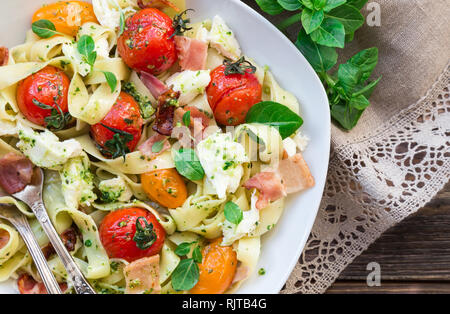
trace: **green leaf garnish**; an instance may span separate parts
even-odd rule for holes
[[[199,279],[199,268],[196,262],[193,258],[187,258],[189,259],[184,259],[180,261],[180,262],[173,272],[171,278],[172,286],[176,291],[189,290],[193,288],[197,283]]]
[[[283,8],[286,10],[290,11],[294,11],[301,8],[302,5],[300,0],[278,0],[278,4]]]
[[[122,90],[127,93],[131,95],[139,105],[141,114],[144,119],[149,119],[155,112],[155,110],[152,105],[151,102],[147,96],[144,96],[138,92],[136,87],[134,83],[130,82],[128,82],[122,86]]]
[[[51,110],[51,115],[44,118],[44,122],[46,123],[46,127],[54,131],[58,131],[63,129],[69,124],[72,119],[72,117],[69,112],[65,113],[62,110],[59,105],[55,101],[56,108],[42,103],[33,98],[32,101],[35,105],[42,109]]]
[[[177,246],[177,247],[174,252],[179,256],[185,256],[190,252],[192,244],[197,243],[195,242],[184,242]]]
[[[112,94],[115,90],[117,86],[117,79],[114,73],[105,71],[102,71],[111,90],[111,92]]]
[[[107,141],[104,148],[100,147],[99,148],[102,153],[107,155],[111,155],[113,159],[114,159],[122,155],[125,162],[126,154],[131,153],[127,145],[127,144],[134,139],[133,135],[125,131],[119,130],[108,126],[102,123],[101,125],[111,131],[115,133],[112,139]]]
[[[302,118],[287,107],[279,103],[270,101],[266,101],[258,103],[251,107],[247,114],[245,119],[246,123],[256,123],[268,125],[277,128],[282,138],[284,139],[288,137],[297,131],[303,123]]]
[[[202,255],[201,250],[199,246],[198,246],[194,248],[192,255],[192,257],[196,263],[202,263]]]
[[[188,112],[185,112],[182,118],[183,122],[183,124],[187,127],[191,126],[190,125],[191,119],[190,111],[186,111]]]
[[[157,239],[157,235],[153,229],[153,224],[151,223],[149,224],[145,218],[146,217],[138,217],[136,221],[136,232],[133,238],[133,240],[136,244],[136,246],[140,249],[145,250],[149,248],[154,244]],[[142,226],[141,221],[145,222],[144,223],[144,227]]]
[[[226,220],[236,225],[237,225],[242,221],[243,217],[243,212],[241,208],[238,205],[231,201],[230,201],[225,204],[224,213]]]
[[[183,148],[178,151],[175,150],[173,151],[174,161],[177,171],[183,176],[192,181],[202,180],[205,174],[204,170],[194,150],[189,148],[187,149]]]
[[[224,60],[223,65],[224,63],[225,67],[224,74],[227,75],[238,74],[245,75],[243,74],[248,73],[252,74],[256,72],[257,68],[250,63],[250,62],[245,59],[245,57],[241,57],[238,61],[234,62],[232,62],[228,60]]]
[[[56,31],[56,28],[54,24],[50,21],[46,19],[41,19],[32,23],[32,31],[37,35],[42,38],[49,38],[55,35],[61,35],[65,35],[61,33]]]
[[[345,30],[344,26],[340,21],[333,19],[329,18],[325,18],[323,22],[316,30],[311,33],[311,39],[319,44],[330,47],[344,48],[345,40]]]
[[[324,19],[324,11],[322,10],[318,11],[314,11],[307,9],[303,9],[301,19],[303,27],[307,34],[309,34],[317,29],[322,23]]]
[[[97,56],[97,54],[95,50],[95,43],[92,37],[88,35],[82,35],[78,41],[77,45],[77,49],[79,53],[83,56],[84,61],[90,65],[93,66],[96,60]]]
[[[120,11],[119,28],[119,34],[117,35],[121,36],[123,34],[125,27],[125,16],[123,11],[121,9]]]
[[[190,19],[188,18],[184,19],[183,15],[187,14],[188,11],[196,11],[192,9],[188,9],[174,16],[173,23],[174,33],[169,37],[171,38],[174,36],[178,35],[182,35],[187,31],[191,30],[192,28],[193,27],[188,27],[189,22],[190,24]]]

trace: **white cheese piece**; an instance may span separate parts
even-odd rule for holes
[[[101,199],[105,202],[109,203],[114,202],[128,202],[133,195],[132,191],[122,177],[117,177],[115,178],[101,181],[99,185],[99,189],[102,194]]]
[[[94,187],[93,180],[93,175],[89,168],[89,159],[84,153],[83,156],[70,159],[64,166],[60,173],[62,184],[62,190],[66,205],[73,209],[78,209],[79,205],[88,206],[98,198],[93,191]]]
[[[310,139],[305,135],[301,134],[303,133],[299,131],[294,137],[294,140],[301,152],[303,152],[306,148],[308,144]]]
[[[234,242],[252,233],[256,228],[259,222],[259,211],[255,205],[258,198],[254,192],[251,199],[251,209],[243,212],[243,218],[241,222],[237,225],[232,223],[227,220],[226,219],[222,225],[223,239],[221,245],[226,246],[230,245]]]
[[[87,63],[84,60],[83,56],[78,52],[76,43],[65,43],[62,47],[62,51],[65,56],[70,59],[73,65],[77,71],[80,75],[84,76],[88,75],[91,71],[91,66]]]
[[[57,136],[47,130],[41,133],[36,132],[32,129],[19,123],[17,127],[20,141],[16,145],[21,151],[26,156],[37,166],[43,168],[55,170],[61,170],[64,164],[71,158],[76,157],[81,155],[83,151],[79,142],[73,139],[60,142]]]
[[[210,42],[211,46],[219,51],[224,56],[235,61],[241,56],[241,50],[238,42],[234,34],[231,29],[227,26],[225,22],[220,16],[217,15],[213,18],[211,30],[208,37]]]
[[[210,76],[210,70],[205,70],[195,71],[185,70],[187,71],[180,72],[173,75],[166,80],[166,86],[173,86],[173,91],[178,91],[182,94],[179,99],[180,104],[188,104],[195,99],[195,97],[199,95],[204,93],[205,89],[209,84],[211,79]]]
[[[288,137],[283,140],[283,147],[289,157],[290,157],[296,154],[297,150],[297,144],[292,138]]]
[[[223,133],[217,132],[202,140],[197,146],[197,155],[204,170],[208,181],[212,186],[220,199],[225,198],[227,193],[234,193],[240,185],[240,181],[243,174],[243,168],[242,163],[249,161],[244,148],[241,144],[234,141],[230,133]]]
[[[119,27],[120,21],[120,11],[121,9],[119,5],[116,0],[92,0],[93,9],[98,21],[103,26],[115,30]]]

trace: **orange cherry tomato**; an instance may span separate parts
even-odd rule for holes
[[[145,192],[150,199],[157,202],[163,206],[169,208],[176,208],[181,206],[187,198],[187,190],[185,182],[175,169],[164,169],[160,170],[157,170],[142,174],[141,179],[142,186]]]
[[[166,233],[164,229],[152,213],[142,208],[124,208],[112,212],[107,215],[100,224],[99,231],[102,244],[110,258],[121,258],[131,262],[144,257],[149,257],[159,253],[164,243]],[[141,226],[147,230],[152,230],[156,238],[153,243],[149,247],[145,248],[146,243],[135,239],[136,231],[136,222],[141,216],[146,220],[139,219]],[[145,226],[145,220],[147,223],[150,227]]]
[[[28,77],[19,83],[17,90],[17,100],[18,106],[22,114],[30,121],[41,126],[47,126],[46,118],[51,116],[52,110],[42,108],[37,105],[39,103],[57,109],[59,113],[59,108],[64,113],[68,113],[68,91],[70,83],[70,80],[64,72],[57,68],[52,66],[46,66],[46,67]]]
[[[98,23],[96,16],[95,16],[92,4],[81,1],[61,1],[43,6],[35,12],[32,19],[32,24],[38,20],[45,19],[50,21],[55,25],[56,31],[69,35],[75,36],[82,25],[87,22],[94,22]]]
[[[255,75],[251,73],[225,75],[225,65],[221,65],[211,72],[211,81],[206,90],[208,100],[217,122],[222,125],[233,126],[243,123],[248,112],[253,105],[261,101],[262,93],[262,87]]]
[[[189,292],[193,294],[222,294],[229,288],[236,273],[237,261],[237,257],[236,253],[231,246],[219,246],[223,238],[219,238],[208,245],[202,250],[202,262],[199,266],[200,272],[198,283]]]

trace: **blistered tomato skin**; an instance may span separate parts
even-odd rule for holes
[[[32,18],[32,23],[42,19],[50,20],[55,25],[56,31],[67,35],[74,36],[78,33],[80,27],[87,22],[93,22],[98,23],[98,22],[94,13],[92,4],[81,1],[60,1],[58,2],[49,4],[43,6],[35,12]]]
[[[148,211],[142,208],[124,208],[109,213],[102,221],[99,228],[101,242],[107,253],[110,258],[120,258],[130,262],[134,261],[141,258],[155,255],[159,253],[163,245],[165,238],[165,231],[154,215]],[[148,224],[152,224],[156,237],[156,241],[147,249],[143,249],[139,248],[133,239],[136,232],[136,222],[139,217],[144,217]],[[146,227],[141,218],[140,222],[142,227]]]
[[[126,144],[130,152],[133,152],[142,135],[142,127],[144,122],[140,112],[139,106],[133,97],[127,93],[121,92],[116,102],[106,116],[97,124],[91,126],[91,135],[94,140],[100,147],[104,148],[107,141],[113,139],[115,133],[112,131],[104,127],[103,125],[122,131],[126,132],[132,135],[133,139]]]
[[[141,181],[143,189],[149,198],[167,208],[176,208],[181,206],[187,198],[187,190],[185,182],[175,169],[163,169],[146,173],[141,175]]]
[[[262,87],[255,75],[251,73],[225,75],[225,64],[218,67],[211,72],[211,81],[206,90],[208,100],[217,122],[222,125],[229,126],[233,126],[241,124],[245,122],[245,118],[247,113],[254,104],[261,102],[262,92]]]
[[[199,264],[200,274],[198,283],[190,291],[191,294],[223,294],[230,286],[236,273],[237,263],[237,257],[236,253],[231,246],[219,246],[223,239],[219,238],[208,245],[202,250],[202,263]]]
[[[173,23],[169,16],[157,9],[153,8],[148,8],[140,11],[127,19],[125,30],[118,40],[118,50],[120,55],[126,64],[131,68],[137,71],[143,71],[155,75],[159,74],[170,68],[177,61],[177,54],[174,39],[172,36],[174,32]]]
[[[68,113],[68,91],[70,83],[70,80],[64,72],[57,68],[52,66],[46,66],[46,67],[28,77],[19,83],[17,90],[17,101],[19,109],[27,120],[41,126],[46,126],[45,118],[51,116],[52,110],[40,108],[33,100],[37,101],[45,105],[53,107],[59,111],[58,106],[64,113]]]

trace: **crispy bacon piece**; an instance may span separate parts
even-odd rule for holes
[[[9,52],[8,48],[1,46],[0,47],[0,66],[4,66],[8,64],[9,56]]]
[[[256,206],[257,209],[261,209],[267,206],[271,202],[275,201],[285,196],[289,193],[293,193],[305,190],[314,186],[315,182],[307,164],[300,153],[280,161],[278,168],[274,171],[269,171],[258,173],[244,183],[244,187],[248,189],[255,188],[260,192]]]
[[[148,89],[153,96],[157,99],[168,90],[168,87],[156,77],[153,75],[149,73],[145,72],[141,72],[140,74],[140,78],[143,83]]]
[[[161,288],[159,281],[159,262],[160,258],[159,255],[154,255],[154,256],[142,258],[135,261],[125,266],[124,271],[126,283],[126,287],[125,294],[160,294]]]
[[[162,135],[169,136],[171,135],[173,128],[174,113],[178,102],[178,98],[180,97],[180,92],[176,92],[171,89],[168,90],[158,98],[158,110],[157,110],[155,122],[152,129]]]
[[[184,70],[191,70],[196,71],[205,69],[206,65],[207,59],[208,44],[203,41],[183,36],[175,36],[175,44],[178,54],[179,63],[180,67]]]
[[[71,226],[60,235],[61,238],[67,250],[70,252],[75,250],[76,243],[79,236],[79,233],[77,228],[73,226]],[[43,248],[42,249],[43,253],[47,260],[51,255],[52,255],[56,253],[51,243],[48,244],[48,245]]]
[[[138,147],[139,151],[145,156],[150,157],[148,158],[153,158],[168,150],[171,146],[169,142],[167,137],[160,134],[155,134]],[[161,142],[159,141],[163,141],[163,146],[161,150],[157,152],[153,152],[153,145],[158,142]]]
[[[23,294],[48,294],[44,284],[42,282],[38,282],[31,276],[27,274],[22,274],[17,280],[17,285],[20,293]],[[60,288],[63,293],[67,290],[67,284],[65,283],[59,283]]]
[[[138,0],[137,2],[138,6],[142,9],[149,8],[156,8],[160,10],[166,8],[164,7],[169,7],[173,9],[177,12],[180,12],[180,9],[174,5],[171,1],[165,0]]]
[[[16,193],[21,191],[30,183],[32,178],[34,165],[32,164],[30,160],[23,156],[15,153],[7,153],[4,157],[0,159],[0,185],[7,193],[11,194]]]

